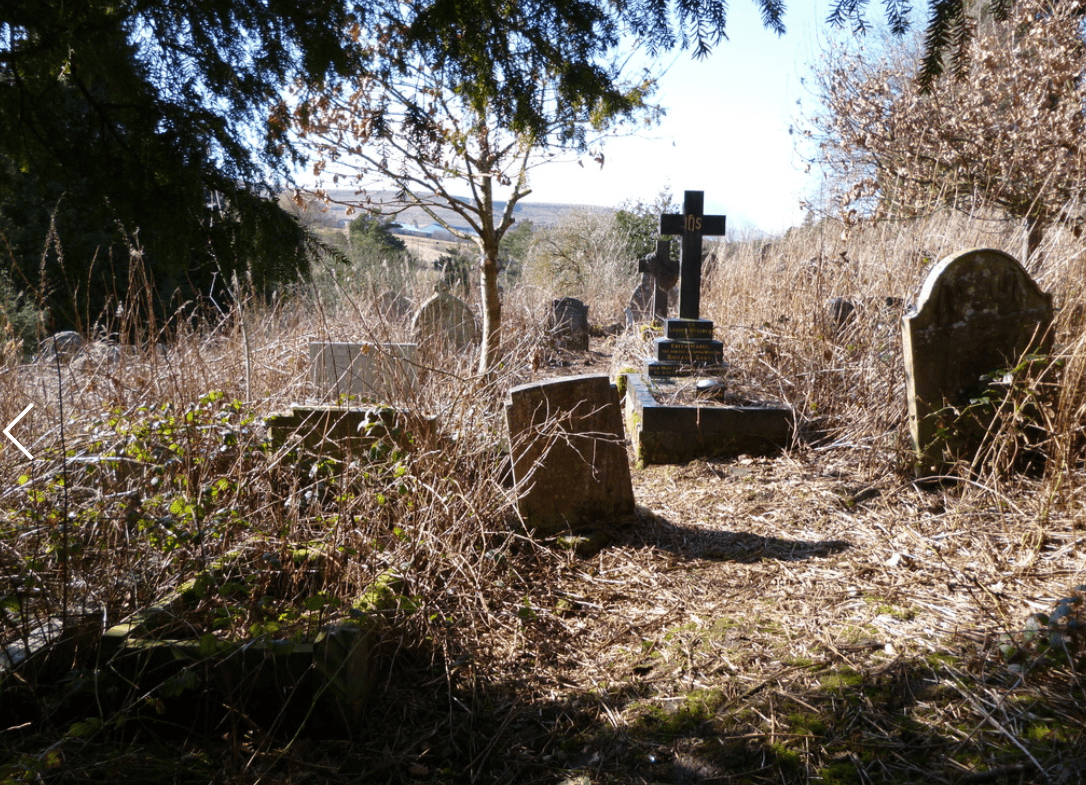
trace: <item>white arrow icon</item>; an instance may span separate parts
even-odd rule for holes
[[[34,404],[31,403],[15,418],[11,422],[3,431],[3,435],[10,439],[12,443],[30,459],[33,460],[33,456],[28,451],[10,432],[13,427],[33,408]]]

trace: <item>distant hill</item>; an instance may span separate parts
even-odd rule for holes
[[[589,205],[535,202],[529,197],[517,203],[514,214],[518,222],[528,220],[537,225],[554,225],[565,214],[576,211],[595,211],[606,212],[613,208]],[[433,218],[422,207],[412,207],[404,210],[393,220],[409,226],[425,227],[433,222]],[[352,189],[333,189],[328,191],[330,198],[340,202],[350,202],[359,200]],[[438,209],[433,210],[440,217],[456,226],[467,226],[462,219],[452,209]],[[327,209],[328,214],[341,217],[341,222],[348,222],[354,217],[348,215],[346,206],[339,204],[328,204]],[[370,196],[374,201],[381,202],[392,197],[393,191],[371,192]],[[495,210],[499,215],[505,206],[505,202],[495,202]]]

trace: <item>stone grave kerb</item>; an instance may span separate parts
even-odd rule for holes
[[[700,319],[700,297],[702,254],[702,237],[707,236],[720,236],[725,234],[727,217],[720,215],[704,215],[704,191],[684,191],[683,214],[662,214],[660,220],[660,235],[681,235],[680,258],[680,278],[679,319]]]
[[[1029,353],[1047,353],[1052,345],[1052,295],[1042,291],[1017,260],[1002,251],[990,249],[970,249],[946,257],[931,269],[922,287],[915,308],[903,317],[903,344],[909,424],[918,459],[918,473],[942,470],[942,457],[937,435],[941,412],[947,406],[964,407],[983,390],[982,377],[1000,370],[1014,368]]]

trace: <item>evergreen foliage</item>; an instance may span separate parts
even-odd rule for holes
[[[348,256],[353,266],[370,282],[386,290],[403,291],[410,279],[412,258],[404,241],[393,233],[391,221],[364,214],[354,219],[348,226],[349,251]]]
[[[601,0],[522,0],[497,5],[481,0],[435,0],[406,6],[386,0],[245,0],[80,0],[3,0],[0,4],[0,228],[14,259],[13,282],[51,308],[57,326],[87,327],[125,299],[129,281],[148,273],[162,312],[210,293],[239,274],[258,290],[305,273],[312,239],[272,201],[303,159],[291,134],[292,117],[281,97],[288,86],[304,97],[320,93],[345,78],[382,80],[403,71],[405,64],[422,60],[480,114],[485,110],[501,128],[574,146],[584,144],[585,116],[595,125],[639,111],[643,94],[628,87],[613,64],[623,34],[634,34],[654,53],[678,47],[703,55],[724,38],[727,7],[725,0],[635,0],[615,4]],[[783,33],[784,4],[779,0],[756,0],[767,28]],[[941,0],[933,6],[934,21],[951,19],[963,0]],[[846,18],[860,18],[863,2],[838,0]],[[386,36],[377,49],[363,32],[383,23]],[[937,55],[950,39],[935,26],[930,38]],[[893,19],[903,0],[891,0],[886,13]],[[59,241],[43,251],[51,225]],[[554,86],[549,92],[536,89],[542,77]],[[556,119],[555,105],[572,109]]]
[[[308,243],[300,227],[268,199],[274,171],[281,170],[288,151],[264,130],[267,105],[285,79],[318,78],[348,66],[337,28],[345,18],[339,0],[320,0],[301,11],[297,3],[278,0],[252,4],[203,0],[185,3],[48,2],[17,0],[5,3],[0,25],[0,158],[0,228],[12,252],[14,282],[50,307],[56,327],[88,328],[127,299],[130,278],[149,274],[162,312],[210,293],[239,274],[260,289],[303,271]],[[52,225],[56,241],[42,249]]]

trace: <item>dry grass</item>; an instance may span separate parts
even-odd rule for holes
[[[205,599],[190,623],[214,622],[222,636],[313,632],[394,575],[397,595],[378,611],[380,685],[348,741],[274,735],[237,711],[221,726],[126,730],[111,713],[88,734],[71,730],[98,710],[73,687],[94,665],[84,652],[66,663],[67,683],[22,683],[4,696],[23,712],[0,726],[0,774],[12,779],[158,781],[165,766],[176,781],[586,782],[1075,782],[1086,765],[1081,650],[1063,659],[1024,635],[1027,620],[1086,582],[1081,415],[1086,404],[1080,251],[1072,239],[1054,232],[1030,270],[1056,295],[1062,377],[1047,417],[1049,459],[1042,474],[1016,475],[1002,441],[964,482],[919,489],[909,477],[898,322],[900,308],[882,298],[912,298],[931,262],[974,244],[1017,252],[1022,239],[998,223],[943,216],[908,225],[886,224],[841,236],[840,228],[797,230],[767,249],[743,244],[708,269],[702,313],[715,321],[729,361],[754,384],[796,406],[805,427],[785,456],[634,469],[639,525],[610,533],[607,547],[584,557],[518,531],[503,476],[501,403],[510,385],[559,373],[616,371],[646,353],[647,337],[635,332],[598,340],[586,357],[556,359],[547,350],[543,315],[554,292],[538,284],[506,293],[506,361],[495,378],[478,379],[470,355],[432,364],[419,389],[393,402],[438,422],[436,430],[339,467],[264,445],[260,418],[307,395],[307,345],[312,339],[403,341],[409,326],[373,312],[364,295],[335,310],[311,299],[277,309],[241,308],[211,332],[172,332],[167,348],[3,369],[0,421],[36,404],[16,433],[39,459],[31,466],[7,446],[0,455],[0,575],[8,643],[43,623],[60,607],[93,610],[112,622],[157,601],[228,553],[248,594]],[[832,297],[868,298],[851,330],[834,334],[825,303]],[[624,294],[593,292],[597,322]],[[318,611],[290,613],[318,594],[328,600]],[[145,695],[124,693],[135,710]]]

